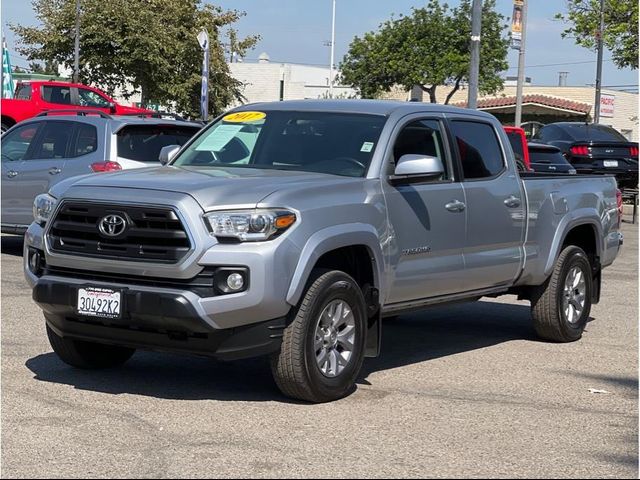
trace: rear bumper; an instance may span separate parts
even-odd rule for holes
[[[284,317],[235,328],[217,329],[201,319],[185,295],[179,293],[142,291],[131,288],[123,289],[123,313],[121,319],[102,319],[78,316],[75,311],[77,286],[44,277],[37,281],[33,289],[33,300],[43,309],[48,324],[58,335],[80,340],[152,350],[180,352],[214,357],[226,360],[232,360],[270,354],[280,348],[285,322]]]

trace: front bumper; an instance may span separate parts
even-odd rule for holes
[[[44,277],[37,280],[33,289],[33,300],[43,309],[48,324],[58,335],[79,340],[153,350],[171,351],[210,356],[226,360],[232,360],[269,354],[280,349],[283,331],[286,326],[284,317],[233,328],[216,329],[201,319],[188,298],[183,293],[164,291],[147,291],[134,288],[123,289],[123,313],[121,319],[106,319],[78,316],[75,311],[77,295],[77,286],[55,279]]]

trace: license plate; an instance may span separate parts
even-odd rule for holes
[[[121,317],[122,303],[121,299],[122,297],[121,291],[106,288],[90,287],[78,288],[77,306],[76,310],[79,315],[116,319]]]
[[[604,167],[618,167],[618,161],[616,160],[606,160],[602,163],[604,163]]]

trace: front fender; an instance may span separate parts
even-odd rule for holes
[[[290,305],[295,306],[299,301],[312,270],[320,257],[327,252],[340,248],[357,245],[363,245],[368,248],[374,260],[373,270],[375,287],[383,291],[382,279],[383,255],[378,234],[374,227],[367,224],[353,223],[337,225],[325,228],[313,234],[304,245],[290,284],[286,300]]]

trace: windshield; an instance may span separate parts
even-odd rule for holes
[[[230,167],[307,171],[357,177],[365,175],[386,118],[384,116],[343,113],[277,111],[262,112],[243,112],[231,113],[212,125],[172,163],[177,166]]]

